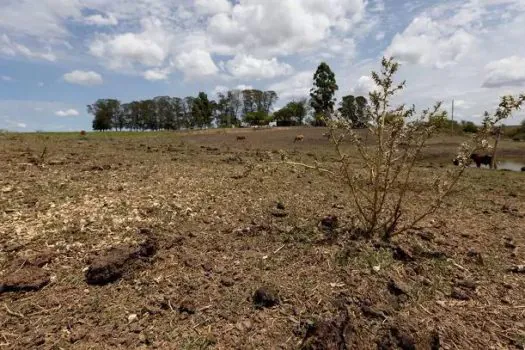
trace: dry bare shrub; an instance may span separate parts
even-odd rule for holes
[[[470,156],[474,151],[489,148],[489,138],[498,122],[510,116],[513,111],[520,108],[525,99],[525,94],[515,98],[511,96],[504,96],[495,114],[491,116],[487,113],[483,127],[468,141],[459,146],[457,157],[457,167],[446,169],[432,179],[433,186],[425,200],[417,205],[415,210],[407,211],[410,198],[411,185],[415,176],[416,163],[428,141],[437,130],[431,120],[444,115],[440,102],[418,114],[414,106],[408,108],[404,105],[391,107],[391,99],[405,86],[405,82],[395,83],[394,77],[400,65],[391,58],[383,58],[381,72],[372,72],[372,78],[377,86],[376,90],[369,94],[370,105],[368,109],[369,119],[368,130],[375,142],[364,143],[353,128],[351,122],[336,115],[331,116],[327,123],[330,129],[330,138],[336,149],[340,171],[332,171],[315,166],[301,165],[333,175],[334,179],[342,182],[350,188],[351,199],[356,209],[356,226],[367,237],[379,236],[386,240],[415,226],[438,209],[457,183],[471,162]],[[343,149],[343,141],[349,142],[354,146],[359,159],[359,167]]]

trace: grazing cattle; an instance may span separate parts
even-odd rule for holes
[[[296,142],[300,142],[304,141],[304,135],[297,135],[294,140],[294,144]]]
[[[469,157],[475,162],[475,163],[478,168],[480,168],[482,164],[485,165],[491,166],[492,162],[492,156],[488,155],[481,155],[474,153]]]
[[[492,162],[492,156],[488,155],[481,155],[476,153],[472,153],[474,154],[471,154],[470,159],[473,160],[477,167],[480,169],[481,165],[486,165],[490,167]],[[455,158],[452,163],[457,166],[460,165],[459,159]]]
[[[246,140],[246,136],[237,136],[236,140],[237,138],[237,142],[238,141]]]
[[[521,170],[523,172],[525,172],[525,167],[522,167]]]
[[[85,136],[86,135],[86,131],[82,130],[81,129],[80,134],[81,136]]]

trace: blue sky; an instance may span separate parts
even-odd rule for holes
[[[428,1],[372,0],[9,0],[0,0],[0,129],[21,131],[90,129],[91,121],[85,107],[99,98],[117,98],[123,101],[166,95],[184,97],[204,91],[213,96],[219,90],[247,87],[276,90],[280,94],[279,106],[291,99],[307,96],[315,69],[320,61],[327,61],[335,72],[340,88],[338,95],[365,94],[373,88],[369,75],[383,55],[395,55],[403,64],[398,78],[407,80],[407,89],[397,98],[398,102],[415,103],[421,110],[439,99],[448,105],[455,98],[457,118],[479,121],[483,111],[494,109],[501,94],[525,92],[525,47],[522,43],[525,25],[525,0],[462,0]],[[525,115],[516,114],[511,122],[519,122]]]

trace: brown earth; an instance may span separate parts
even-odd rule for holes
[[[440,211],[390,244],[364,240],[351,234],[353,210],[348,191],[342,185],[313,170],[279,164],[282,149],[292,161],[332,166],[336,156],[320,128],[223,132],[35,135],[0,134],[0,346],[5,349],[132,349],[137,348],[188,349],[523,349],[525,345],[525,274],[518,268],[525,263],[525,174],[471,168]],[[432,176],[452,166],[453,151],[462,139],[448,136],[434,139],[418,167],[407,209],[409,215],[427,202]],[[525,144],[504,141],[499,158],[525,159]],[[102,283],[88,284],[94,274]],[[294,142],[296,135],[304,135],[304,142]]]

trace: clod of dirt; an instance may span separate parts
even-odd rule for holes
[[[362,311],[364,316],[368,318],[372,318],[383,319],[383,320],[387,318],[384,312],[380,310],[375,309],[366,305],[362,305],[361,307],[361,311]]]
[[[467,256],[472,259],[473,259],[476,264],[480,265],[484,265],[484,261],[483,257],[481,253],[473,249],[471,249],[467,252]]]
[[[390,328],[389,332],[380,339],[377,344],[377,348],[381,350],[387,350],[399,348],[403,350],[416,350],[416,344],[414,339],[411,335],[406,332],[401,330],[394,326]]]
[[[222,285],[226,287],[230,287],[234,285],[234,281],[232,279],[228,278],[222,278],[224,279],[220,279],[222,280],[220,281]]]
[[[285,210],[285,206],[282,202],[278,202],[276,206],[278,210]]]
[[[274,289],[267,287],[261,287],[256,290],[252,297],[253,304],[258,308],[262,308],[266,307],[267,308],[275,306],[279,304],[280,302],[278,294]]]
[[[428,241],[432,241],[435,237],[434,233],[427,231],[420,231],[417,233],[419,237],[420,237],[424,240]]]
[[[107,164],[102,166],[100,165],[94,165],[88,168],[87,171],[100,171],[109,170],[111,169],[111,165]]]
[[[37,291],[41,289],[49,283],[50,281],[49,275],[42,269],[34,266],[28,266],[17,271],[11,274],[6,276],[3,280],[0,281],[0,293],[5,292],[16,292]]]
[[[433,350],[439,350],[441,347],[440,337],[438,332],[437,331],[433,331],[430,335],[430,349]]]
[[[407,246],[403,245],[398,245],[393,248],[393,259],[406,262],[410,261],[414,261],[414,256],[412,250],[412,249]]]
[[[16,242],[12,242],[14,243],[9,243],[3,246],[3,247],[1,250],[7,253],[16,252],[22,249],[26,245]]]
[[[184,300],[184,301],[180,303],[179,308],[179,312],[184,313],[191,314],[195,314],[196,310],[196,309],[195,305],[192,302],[188,300]]]
[[[395,279],[390,279],[388,283],[388,289],[391,294],[398,296],[402,295],[406,295],[408,296],[410,292],[410,289],[407,284]]]
[[[475,290],[477,287],[477,283],[473,281],[469,280],[460,280],[455,283],[456,287],[464,288],[465,289]]]
[[[328,215],[321,220],[320,224],[322,229],[331,231],[337,228],[338,224],[338,220],[337,216],[333,215]]]
[[[27,260],[27,264],[38,267],[42,267],[52,262],[52,261],[54,257],[53,253],[48,252],[44,252],[39,254],[32,257]]]
[[[282,218],[288,216],[288,212],[286,212],[285,210],[277,209],[276,209],[271,211],[271,215],[275,217]]]
[[[157,247],[157,243],[154,239],[148,238],[146,241],[137,247],[124,247],[112,248],[102,255],[95,258],[92,262],[85,274],[86,282],[91,285],[103,285],[114,282],[122,277],[126,272],[130,272],[135,266],[135,262],[142,259],[151,257],[156,253]]]
[[[525,273],[525,265],[517,265],[510,268],[509,267],[509,272],[516,273]]]
[[[308,328],[300,349],[305,350],[344,350],[348,349],[347,344],[348,339],[352,331],[348,314],[344,313],[336,318],[315,323]]]
[[[138,229],[139,233],[139,234],[146,235],[152,235],[153,232],[152,229],[151,229],[147,227],[143,227]]]
[[[471,298],[468,293],[467,293],[463,290],[459,288],[453,288],[453,289],[450,296],[451,298],[459,300],[464,301],[470,300]]]

